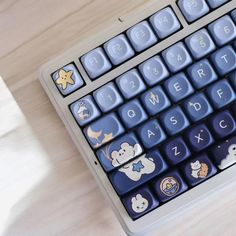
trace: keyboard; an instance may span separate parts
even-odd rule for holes
[[[118,20],[110,27],[84,42],[80,42],[68,51],[44,65],[40,72],[40,80],[46,92],[91,171],[94,175],[102,191],[110,203],[121,224],[128,235],[142,235],[172,217],[179,214],[205,197],[209,197],[212,192],[220,189],[235,178],[236,164],[236,11],[236,0],[173,0],[167,1],[161,0],[147,3],[139,10]]]

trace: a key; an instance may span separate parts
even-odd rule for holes
[[[210,7],[214,9],[215,8],[216,8],[228,2],[230,0],[207,0],[207,2],[210,6]]]
[[[232,84],[236,91],[236,71],[234,71],[234,72],[230,74],[230,79]]]
[[[236,9],[232,11],[231,14],[232,17],[235,23],[236,23]]]

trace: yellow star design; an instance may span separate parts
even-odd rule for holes
[[[69,84],[73,85],[75,83],[73,79],[72,80],[73,71],[68,71],[67,73],[64,69],[60,69],[59,73],[57,74],[59,74],[59,78],[56,80],[56,84],[62,86],[62,88],[64,91],[67,87],[67,84]]]

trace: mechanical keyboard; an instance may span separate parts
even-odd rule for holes
[[[172,217],[182,212],[199,200],[208,196],[210,192],[217,190],[235,178],[236,164],[236,11],[236,0],[161,0],[148,2],[139,11],[118,20],[112,26],[85,42],[81,42],[71,49],[43,66],[40,72],[40,81],[91,171],[94,175],[102,191],[109,201],[121,224],[128,235],[142,235]]]

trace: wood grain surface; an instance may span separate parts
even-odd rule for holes
[[[0,234],[6,236],[52,236],[56,235],[81,236],[121,236],[125,235],[119,224],[96,184],[93,178],[42,88],[37,78],[38,69],[41,65],[70,47],[79,41],[86,38],[104,28],[119,17],[132,11],[146,2],[145,0],[30,0],[0,0],[0,73],[4,81],[0,80],[0,219]],[[178,218],[171,221],[150,234],[157,236],[169,235],[174,236],[223,235],[232,236],[236,235],[236,183],[232,183],[221,191],[215,194]]]

